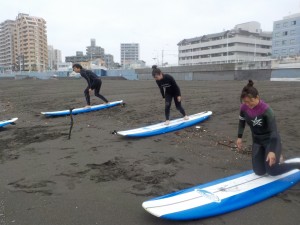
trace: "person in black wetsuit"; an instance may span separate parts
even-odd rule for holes
[[[252,167],[255,174],[260,175],[268,174],[272,176],[279,175],[294,169],[300,169],[300,163],[288,163],[280,162],[281,154],[281,140],[277,128],[274,114],[271,108],[262,100],[260,98],[252,80],[249,80],[249,83],[242,89],[241,98],[242,104],[240,108],[240,113],[239,120],[237,145],[238,149],[242,149],[242,138],[246,122],[248,124],[251,130],[253,142],[252,149]]]
[[[157,84],[159,88],[163,98],[165,98],[165,114],[166,120],[165,124],[167,125],[169,124],[171,103],[172,102],[172,98],[174,98],[175,105],[177,110],[179,110],[182,115],[183,115],[185,120],[188,120],[188,116],[186,115],[185,111],[181,105],[181,94],[180,89],[176,82],[172,76],[168,74],[163,74],[159,68],[158,69],[156,65],[152,65],[152,75],[156,81]]]
[[[87,104],[86,108],[87,107],[90,107],[91,103],[90,102],[90,96],[89,92],[93,90],[94,90],[94,95],[99,98],[103,100],[106,103],[108,103],[108,101],[104,96],[100,94],[100,90],[102,83],[101,79],[96,74],[89,70],[83,69],[81,65],[79,64],[74,64],[73,67],[74,72],[79,73],[84,78],[85,78],[88,84],[87,88],[84,91],[85,96]]]

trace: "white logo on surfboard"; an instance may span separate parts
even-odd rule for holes
[[[195,189],[194,191],[198,193],[201,197],[204,197],[212,201],[213,202],[215,202],[220,203],[221,201],[218,196],[208,191],[199,189]]]

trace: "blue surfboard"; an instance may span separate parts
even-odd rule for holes
[[[72,115],[74,115],[84,113],[101,110],[107,108],[113,107],[117,105],[119,105],[123,103],[123,100],[119,100],[121,101],[108,102],[110,103],[104,104],[96,105],[89,107],[76,108],[72,110]],[[63,116],[70,115],[70,110],[63,110],[61,111],[43,112],[41,112],[41,114],[49,117],[52,116],[52,117],[57,116]]]
[[[270,175],[259,176],[255,175],[252,170],[247,171],[236,175],[221,179],[205,184],[183,190],[145,201],[142,205],[144,209],[153,215],[162,218],[170,220],[194,220],[218,215],[240,209],[264,200],[286,190],[300,181],[300,169],[295,169],[293,170],[278,176],[268,176]],[[300,162],[300,158],[295,158],[286,161],[286,163],[293,162]]]
[[[12,118],[12,119],[0,121],[0,127],[2,127],[6,126],[10,124],[14,124],[15,121],[19,119],[17,118]]]
[[[169,124],[165,126],[164,122],[152,125],[130,130],[122,131],[118,131],[117,134],[127,137],[144,137],[162,134],[178,130],[194,125],[203,121],[207,119],[212,115],[212,111],[206,111],[204,112],[199,113],[192,115],[190,115],[188,121],[183,118],[182,118],[171,120]]]

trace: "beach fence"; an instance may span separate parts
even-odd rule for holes
[[[3,73],[0,74],[0,78],[12,78],[17,80],[20,79],[34,78],[41,79],[48,79],[54,76],[55,74],[56,73],[52,71],[46,72],[32,72],[23,71],[19,72]]]
[[[177,80],[184,80],[188,81],[197,80],[219,81],[222,80],[250,80],[248,79],[257,80],[286,81],[300,81],[300,68],[286,68],[264,69],[238,69],[232,64],[221,64],[219,65],[201,65],[185,66],[163,67],[161,69],[163,73],[172,75]],[[95,71],[98,76],[110,78],[119,78],[130,80],[152,80],[152,68],[141,68],[139,69],[115,69]],[[70,72],[66,71],[33,72],[25,72],[0,73],[0,78],[19,79],[33,78],[42,79],[49,79],[55,77],[59,78],[62,77],[68,77]]]

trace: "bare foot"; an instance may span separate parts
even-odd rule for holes
[[[282,153],[280,157],[280,162],[278,163],[284,163],[284,159]]]
[[[169,119],[168,121],[167,119],[164,124],[165,125],[169,125],[170,123]]]
[[[89,105],[87,105],[83,108],[90,108],[92,106]]]
[[[184,116],[184,120],[189,120],[189,117],[188,116]]]

